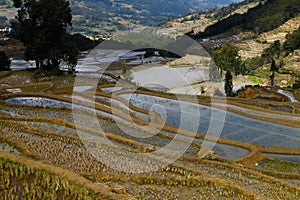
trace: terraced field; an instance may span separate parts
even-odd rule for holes
[[[7,82],[0,89],[1,102],[0,107],[0,160],[2,188],[1,196],[7,199],[18,198],[39,198],[40,196],[59,199],[71,198],[76,199],[300,199],[299,176],[300,141],[299,128],[299,114],[272,110],[273,107],[289,107],[291,112],[300,108],[299,103],[276,104],[272,102],[202,97],[168,94],[140,89],[128,84],[93,86],[88,84],[76,85],[59,81],[15,85],[15,77],[26,80],[31,73],[13,72],[0,80]],[[112,74],[109,79],[115,79]]]
[[[245,40],[235,45],[240,49],[240,54],[243,59],[252,58],[256,57],[261,55],[264,49],[269,48],[270,44],[277,40],[279,40],[282,44],[284,43],[286,39],[286,35],[293,32],[294,31],[299,27],[300,23],[300,16],[291,19],[279,27],[271,31],[264,33],[263,33],[256,38],[257,39]]]

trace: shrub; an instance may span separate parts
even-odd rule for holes
[[[63,71],[62,71],[58,69],[53,69],[51,70],[43,68],[38,68],[40,69],[36,69],[33,75],[35,79],[36,78],[42,78],[54,76],[58,76],[63,75]]]
[[[11,62],[10,60],[4,51],[0,51],[0,71],[9,71],[10,69]]]
[[[297,83],[293,85],[293,89],[299,89],[300,87],[300,83]]]

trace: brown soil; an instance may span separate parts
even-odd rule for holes
[[[257,96],[257,94],[255,90],[251,88],[247,88],[247,89],[243,91],[238,94],[237,98],[252,99],[256,98]]]
[[[261,87],[258,87],[254,88],[247,88],[247,89],[242,91],[238,94],[237,98],[252,99],[258,98],[263,99],[274,101],[284,102],[288,102],[291,100],[285,96],[276,92],[269,90],[266,89]]]

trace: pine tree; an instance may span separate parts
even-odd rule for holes
[[[227,71],[225,77],[225,91],[226,95],[230,97],[233,96],[233,87],[232,76],[230,71]]]
[[[270,77],[270,80],[271,86],[274,86],[275,82],[274,83],[275,76],[275,72],[278,72],[279,69],[278,68],[276,65],[276,63],[274,59],[272,59],[271,68],[270,70],[272,73]]]

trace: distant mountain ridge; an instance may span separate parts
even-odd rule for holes
[[[216,7],[220,7],[228,5],[232,3],[241,1],[243,0],[150,0],[77,0],[69,0],[72,8],[73,20],[73,26],[69,31],[76,32],[80,32],[86,34],[92,35],[96,33],[103,35],[114,32],[127,30],[131,28],[142,26],[155,26],[173,17],[178,17],[194,11],[205,10]],[[3,6],[10,10],[14,2],[11,0],[0,0],[0,6]]]
[[[74,18],[73,22],[74,26],[71,31],[85,32],[88,27],[89,32],[106,30],[102,32],[114,32],[118,30],[125,30],[139,25],[144,26],[154,26],[172,17],[176,17],[187,14],[192,11],[202,10],[206,10],[213,7],[219,7],[227,5],[231,3],[240,1],[242,0],[150,0],[152,1],[144,0],[73,0],[71,2]]]

